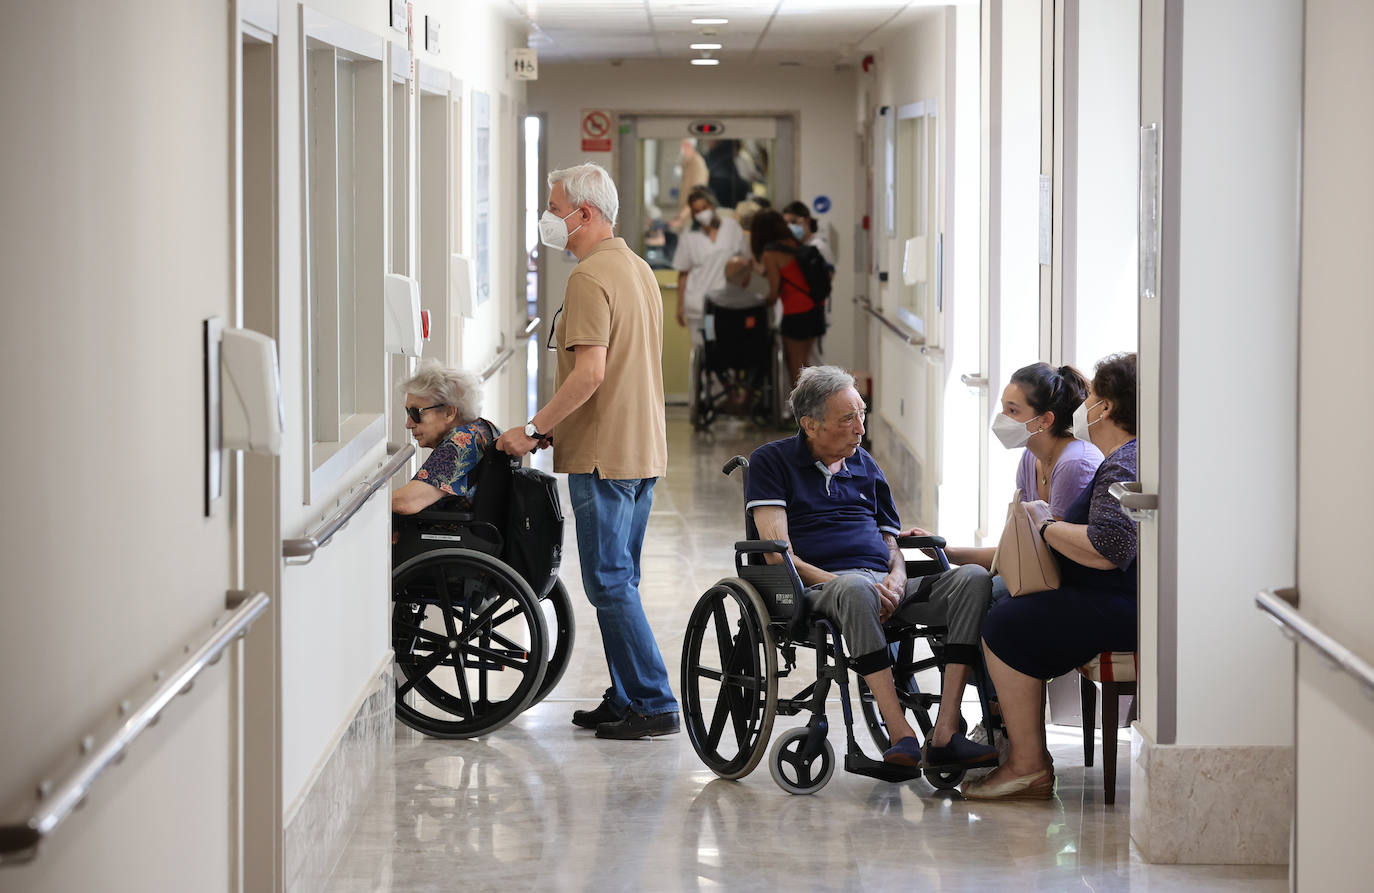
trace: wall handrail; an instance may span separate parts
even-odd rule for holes
[[[484,384],[494,376],[511,358],[516,350],[514,346],[509,346],[501,350],[498,354],[479,374],[479,381]],[[541,316],[533,316],[528,319],[519,332],[515,334],[513,340],[518,341],[534,336],[542,320]]]
[[[1296,605],[1296,594],[1289,590],[1268,589],[1257,593],[1255,600],[1258,608],[1268,614],[1286,636],[1295,642],[1303,642],[1314,648],[1323,659],[1335,669],[1341,670],[1355,678],[1363,687],[1367,696],[1374,697],[1374,667],[1300,614]]]
[[[875,308],[866,296],[856,294],[854,302],[908,345],[915,347],[921,347],[924,355],[925,352],[925,339],[920,335],[910,332]]]
[[[375,478],[367,481],[332,515],[302,537],[283,540],[282,555],[286,558],[312,558],[318,549],[326,545],[339,530],[356,514],[375,492],[385,484],[414,456],[416,449],[414,443],[406,443],[392,455]]]
[[[25,820],[0,826],[0,864],[18,864],[31,861],[37,855],[37,849],[88,796],[92,786],[103,773],[121,760],[132,743],[141,733],[156,722],[176,695],[189,692],[202,671],[219,661],[225,649],[234,641],[246,635],[252,623],[266,608],[271,600],[266,593],[258,592],[215,619],[212,629],[198,645],[186,645],[187,658],[171,673],[159,672],[153,677],[153,690],[134,707],[129,699],[121,702],[118,719],[112,729],[98,740],[93,734],[82,738],[76,759],[64,768],[59,781],[44,780],[37,788],[39,803]]]

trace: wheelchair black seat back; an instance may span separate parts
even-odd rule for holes
[[[921,778],[922,769],[892,765],[867,757],[855,738],[848,682],[849,663],[838,627],[829,619],[813,612],[785,542],[760,539],[750,511],[745,512],[745,540],[735,543],[735,577],[722,579],[700,597],[689,619],[684,641],[680,682],[685,726],[697,754],[716,775],[733,780],[747,776],[758,764],[767,750],[776,715],[791,716],[810,710],[808,725],[786,731],[772,746],[769,769],[778,786],[794,794],[814,793],[830,780],[837,760],[827,739],[826,700],[832,683],[838,686],[847,739],[845,771],[895,782]],[[943,627],[921,626],[897,620],[885,625],[898,699],[924,740],[931,732],[939,705],[944,666]],[[912,578],[949,570],[942,537],[900,538],[898,545],[908,557],[907,574]],[[779,697],[778,681],[797,667],[797,648],[814,651],[817,678],[793,697]],[[871,693],[860,676],[857,681],[863,718],[874,743],[881,752],[891,745],[884,722]],[[958,786],[964,772],[936,770],[923,774],[939,790]],[[741,469],[747,493],[748,460],[737,455],[724,466],[725,475]],[[984,690],[982,669],[975,670],[980,696]],[[988,717],[987,700],[982,697],[984,720]],[[768,563],[769,555],[780,556],[776,563]]]
[[[553,478],[499,452],[492,446],[469,475],[475,493],[471,502],[450,496],[413,515],[393,515],[392,636],[397,668],[396,715],[404,723],[432,737],[465,738],[493,731],[548,694],[562,677],[571,654],[575,634],[571,600],[557,576],[561,556],[563,519]]]
[[[719,305],[708,299],[703,318],[703,345],[693,350],[692,367],[694,398],[691,410],[693,424],[699,430],[708,429],[719,413],[728,412],[747,415],[756,423],[763,425],[776,423],[781,413],[777,393],[777,368],[776,347],[770,321],[771,308],[766,304],[745,308],[732,308]]]

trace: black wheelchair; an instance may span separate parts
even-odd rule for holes
[[[742,779],[758,765],[768,747],[776,715],[791,716],[810,710],[808,725],[787,731],[772,746],[768,767],[776,783],[791,794],[813,794],[831,779],[837,762],[827,735],[826,699],[832,683],[838,686],[847,739],[844,767],[848,772],[898,783],[924,776],[935,789],[952,790],[963,781],[964,769],[930,770],[895,765],[867,757],[856,740],[848,680],[849,664],[836,623],[810,612],[805,591],[783,542],[760,540],[750,513],[746,511],[746,540],[735,543],[736,577],[722,579],[699,598],[690,617],[684,641],[680,681],[685,725],[697,755],[718,777]],[[944,672],[944,627],[919,626],[895,618],[885,625],[899,701],[923,739],[930,735],[941,699],[938,684],[923,692],[916,677],[930,671]],[[909,577],[948,571],[943,537],[902,537],[897,546],[921,556],[907,561]],[[779,697],[777,682],[797,668],[797,648],[811,648],[816,656],[816,679],[793,697]],[[871,738],[881,753],[892,745],[886,727],[871,693],[856,673],[862,715]],[[981,702],[984,726],[993,735],[984,669],[976,667],[973,680]],[[748,459],[737,455],[724,466],[725,475],[741,468],[747,488]],[[779,565],[764,562],[768,553],[782,556]],[[930,653],[917,655],[917,643],[924,643]]]
[[[473,472],[477,492],[469,511],[449,496],[415,515],[393,515],[392,636],[396,667],[395,713],[401,723],[436,738],[469,738],[492,732],[547,695],[561,680],[573,650],[575,631],[572,601],[557,575],[561,546],[561,510],[556,541],[515,543],[520,527],[511,496],[513,476],[530,475],[552,488],[552,478],[496,451],[493,445]],[[552,573],[519,572],[521,549],[552,550],[543,566]]]
[[[703,320],[704,345],[692,351],[692,376],[694,392],[690,421],[697,430],[708,430],[719,415],[729,413],[746,416],[756,424],[776,426],[781,420],[781,402],[778,389],[780,357],[777,342],[770,325],[770,306],[764,305],[742,309],[725,308],[708,300]]]

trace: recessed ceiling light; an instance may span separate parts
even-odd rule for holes
[[[722,44],[718,43],[694,43],[689,45],[691,50],[718,50],[722,48]]]
[[[691,20],[691,24],[698,25],[720,25],[727,24],[729,20],[726,18],[695,18]]]
[[[698,58],[690,60],[692,65],[710,66],[719,65],[721,60],[707,58]]]

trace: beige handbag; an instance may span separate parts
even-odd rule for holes
[[[992,562],[992,573],[1001,575],[1012,597],[1059,588],[1060,574],[1055,556],[1039,533],[1040,526],[1052,517],[1049,506],[1044,500],[1022,502],[1019,488],[1009,507],[1005,526]]]

